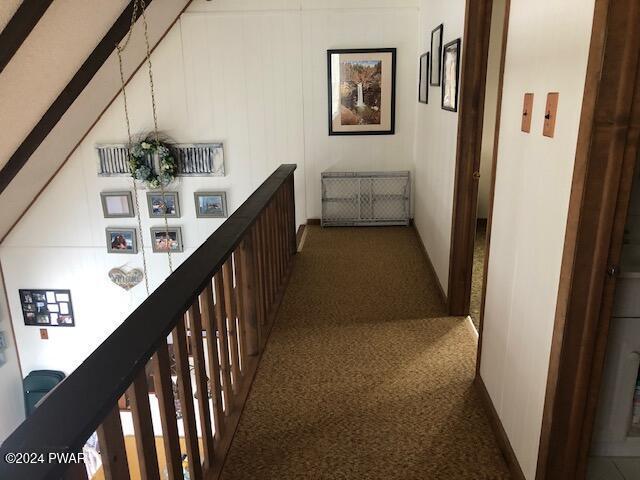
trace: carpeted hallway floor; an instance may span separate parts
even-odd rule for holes
[[[331,228],[309,227],[304,248],[298,255],[291,279],[223,471],[223,480],[274,479],[399,479],[503,479],[510,478],[473,383],[476,346],[463,319],[443,316],[444,309],[413,229],[407,228]]]

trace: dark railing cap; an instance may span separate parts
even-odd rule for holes
[[[8,464],[5,460],[6,453],[29,452],[44,453],[46,459],[49,452],[75,452],[80,450],[86,440],[95,430],[131,383],[135,374],[143,368],[156,350],[160,341],[168,335],[191,303],[235,249],[279,188],[291,177],[297,166],[293,164],[283,164],[171,275],[74,371],[48,395],[44,402],[13,432],[0,448],[0,479],[15,480],[22,479],[35,480],[59,478],[68,466],[48,463],[21,464]]]

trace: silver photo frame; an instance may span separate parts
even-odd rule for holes
[[[104,218],[127,218],[134,217],[135,215],[132,196],[132,192],[128,191],[116,191],[112,192],[101,192],[100,195]]]
[[[152,227],[150,231],[151,233],[151,243],[153,252],[160,253],[167,253],[167,233],[171,242],[169,247],[171,253],[183,252],[184,248],[181,230],[181,227]]]
[[[165,216],[168,218],[179,218],[180,216],[179,194],[175,191],[167,191],[163,192],[159,191],[146,192],[149,215],[150,218],[164,218]]]
[[[106,244],[108,253],[129,254],[134,254],[138,253],[137,236],[137,230],[134,228],[114,228],[106,228]]]
[[[196,215],[199,218],[224,218],[228,217],[226,194],[224,191],[218,191],[216,192],[195,192],[194,196]]]

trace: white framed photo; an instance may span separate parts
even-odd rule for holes
[[[135,216],[132,197],[132,193],[129,191],[120,191],[116,192],[101,192],[101,200],[103,212],[105,218],[126,218]]]
[[[194,194],[196,213],[197,218],[225,218],[228,216],[227,207],[226,192],[195,192]]]

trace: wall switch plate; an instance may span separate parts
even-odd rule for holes
[[[521,131],[526,133],[530,133],[533,107],[534,93],[525,93],[524,96],[523,106],[521,127]]]
[[[545,109],[545,113],[543,131],[543,135],[547,137],[553,138],[554,136],[556,121],[558,103],[559,97],[559,93],[555,92],[550,92],[547,96],[547,101]]]
[[[5,349],[7,348],[7,344],[6,335],[4,331],[0,331],[0,351],[1,349]]]

